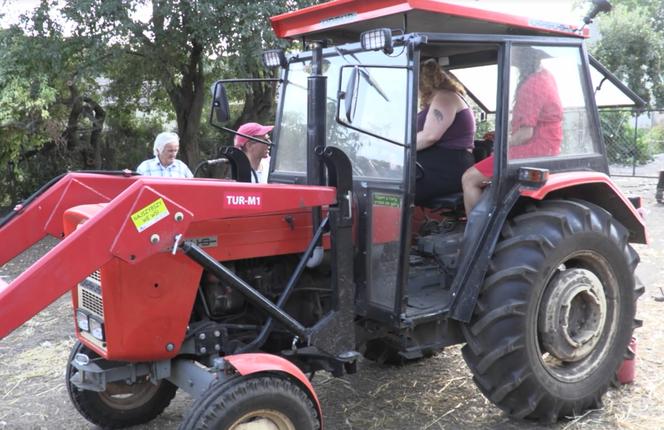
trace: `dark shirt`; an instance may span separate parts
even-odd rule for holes
[[[417,182],[415,200],[416,205],[425,205],[434,197],[447,195],[462,191],[461,178],[466,169],[473,165],[474,161],[472,150],[474,143],[475,123],[472,111],[467,108],[456,113],[453,122],[437,142],[426,148],[417,152],[417,160],[421,167],[421,175]],[[418,132],[422,130],[429,107],[418,113]]]
[[[455,117],[452,123],[438,141],[432,145],[448,149],[473,149],[474,143],[475,123],[473,113],[469,107],[456,113]],[[429,109],[429,105],[417,114],[417,132],[422,131]]]

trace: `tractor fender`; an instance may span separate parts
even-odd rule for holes
[[[554,198],[578,198],[597,205],[605,209],[629,231],[629,242],[646,244],[649,240],[647,231],[643,217],[636,208],[611,180],[606,174],[589,171],[587,172],[571,172],[551,174],[547,182],[538,189],[521,188],[521,196],[539,200]]]
[[[538,188],[533,188],[515,184],[505,196],[503,203],[495,214],[491,217],[490,222],[478,220],[483,215],[476,215],[469,218],[468,226],[475,222],[486,223],[477,228],[466,228],[466,236],[463,241],[468,245],[467,257],[461,261],[451,288],[455,298],[450,308],[450,318],[463,322],[470,321],[484,276],[505,220],[509,218],[510,214],[523,200],[530,199],[537,200],[575,198],[584,200],[604,208],[629,231],[629,241],[636,243],[648,243],[648,235],[643,218],[637,211],[636,207],[628,200],[607,175],[599,172],[586,172],[552,173],[545,184]],[[481,201],[477,208],[481,208]]]
[[[306,376],[299,368],[289,361],[281,357],[272,354],[260,353],[245,353],[241,354],[225,356],[224,360],[230,364],[240,375],[244,376],[256,373],[270,372],[282,373],[298,381],[307,390],[309,395],[315,404],[321,421],[321,429],[322,427],[322,410],[318,399],[314,389],[309,380]]]

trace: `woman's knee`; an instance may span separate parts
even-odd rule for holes
[[[463,173],[462,178],[462,185],[464,189],[471,187],[480,187],[484,179],[484,175],[481,174],[478,169],[472,166]]]

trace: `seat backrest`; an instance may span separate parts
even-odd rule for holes
[[[474,143],[473,155],[476,163],[486,158],[493,153],[493,140],[475,140]]]

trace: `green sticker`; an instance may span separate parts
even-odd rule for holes
[[[162,198],[160,198],[131,215],[131,219],[139,232],[143,231],[169,215],[168,210]]]
[[[379,194],[375,193],[373,196],[373,205],[392,207],[397,208],[401,207],[401,197],[394,195],[383,194]]]

